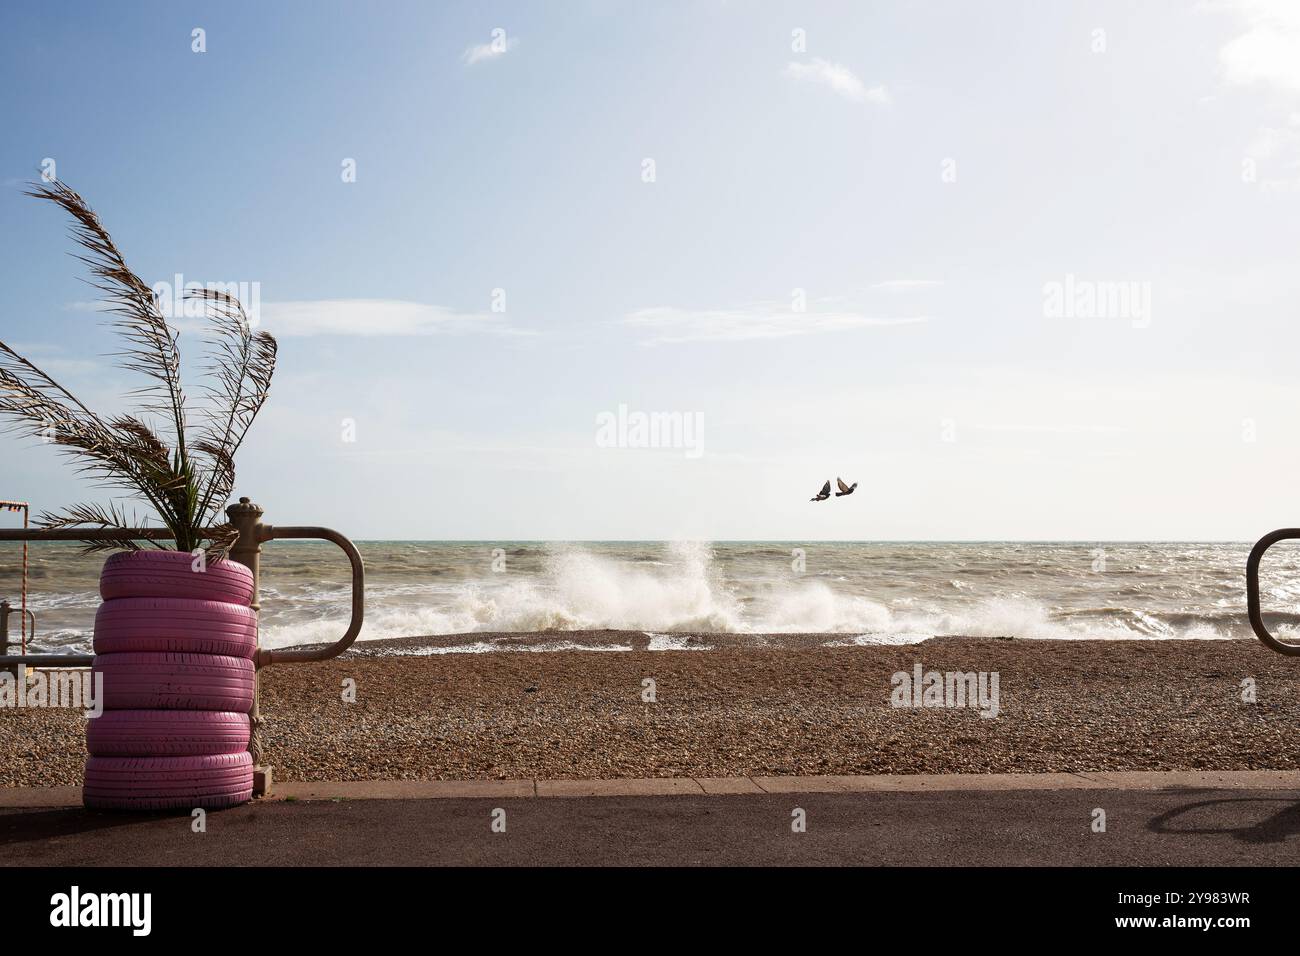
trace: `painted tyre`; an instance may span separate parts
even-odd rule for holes
[[[91,757],[86,763],[83,802],[87,808],[104,809],[152,810],[183,808],[200,808],[213,809],[237,805],[252,799],[253,767],[251,753],[165,757]]]
[[[208,560],[201,572],[193,569],[195,558],[188,552],[151,550],[115,553],[106,561],[100,577],[100,595],[105,600],[147,597],[184,598],[217,601],[248,606],[252,600],[253,580],[251,571],[241,564],[225,559]]]
[[[160,756],[202,756],[247,752],[250,735],[250,719],[247,713],[173,710],[110,710],[87,722],[87,744],[90,754],[97,757]]]
[[[152,598],[120,598],[103,602],[97,611],[94,630],[94,651],[98,654],[146,652],[212,654],[246,658],[252,657],[257,644],[257,617],[255,612],[243,605],[216,601],[158,597]]]
[[[255,669],[251,659],[217,655],[172,653],[114,653],[95,656],[92,671],[103,676],[102,698],[106,710],[166,709],[249,712],[254,698]]]

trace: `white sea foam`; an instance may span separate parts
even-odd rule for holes
[[[361,641],[409,636],[595,630],[644,632],[652,649],[695,648],[717,642],[683,640],[682,634],[828,633],[830,644],[903,644],[938,635],[1029,638],[1206,639],[1249,636],[1239,575],[1246,548],[1230,545],[1108,545],[1106,573],[1093,571],[1094,546],[1086,544],[811,544],[803,573],[794,573],[789,545],[753,543],[514,544],[504,549],[508,559],[501,574],[492,569],[493,545],[485,543],[374,543],[361,545],[367,564],[367,613]],[[262,594],[261,643],[273,647],[336,641],[346,626],[350,589],[329,550],[277,545],[269,549]],[[98,561],[59,555],[45,580],[65,582],[63,592],[42,586],[32,595],[38,618],[36,649],[86,650],[97,597],[87,586],[98,576]],[[1281,551],[1262,591],[1282,633],[1300,623],[1300,559]],[[517,646],[507,640],[458,641],[454,652],[469,653]],[[577,649],[544,639],[529,641],[530,649]],[[604,648],[628,642],[609,637],[583,643]]]
[[[647,632],[648,643],[646,649],[651,651],[674,650],[713,650],[712,645],[705,644],[693,639],[690,635],[674,634],[660,634]]]
[[[552,549],[540,574],[486,576],[458,586],[434,588],[409,583],[385,588],[359,639],[365,640],[421,635],[559,630],[626,630],[647,632],[650,650],[694,647],[676,636],[684,632],[765,633],[839,633],[849,635],[841,643],[912,643],[934,635],[1003,636],[1030,638],[1201,638],[1225,636],[1206,623],[1180,630],[1140,611],[1124,619],[1061,621],[1040,601],[1018,595],[968,600],[959,607],[942,607],[913,596],[888,605],[815,577],[766,578],[747,602],[739,600],[718,573],[710,546],[698,543],[668,544],[664,560],[631,562],[575,546]],[[340,606],[345,593],[334,588],[310,593],[316,617],[263,625],[263,644],[274,647],[336,640],[343,621],[319,617],[322,598]],[[484,643],[458,647],[459,652],[494,649],[499,645]],[[449,653],[443,647],[426,653]]]
[[[426,656],[456,654],[469,654],[508,651],[517,652],[545,652],[568,651],[601,652],[625,652],[634,649],[628,644],[586,644],[579,642],[562,640],[531,644],[513,644],[506,646],[484,641],[444,646],[423,646],[411,648],[394,648],[387,653],[392,656]]]

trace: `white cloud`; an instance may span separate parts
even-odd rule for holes
[[[278,336],[379,336],[390,337],[441,334],[483,333],[501,335],[520,335],[535,334],[511,327],[500,314],[459,312],[440,306],[401,300],[377,299],[337,299],[270,302],[261,304],[259,326]]]
[[[488,43],[476,45],[467,48],[462,55],[463,62],[467,65],[473,65],[501,57],[518,46],[519,40],[514,37],[507,37],[502,33]]]
[[[44,357],[34,360],[28,355],[29,359],[41,369],[52,376],[88,375],[102,373],[103,369],[103,361],[80,359]]]
[[[881,281],[872,285],[871,289],[892,292],[904,292],[940,286],[944,284],[943,280],[905,279]]]
[[[89,374],[102,371],[103,362],[69,357],[65,357],[66,351],[62,346],[49,343],[23,342],[7,343],[12,350],[32,363],[48,374],[63,376]]]
[[[249,310],[250,323],[279,337],[340,336],[392,337],[474,333],[504,336],[531,336],[539,333],[510,325],[502,314],[483,312],[461,312],[441,306],[403,300],[381,299],[335,299],[267,302]],[[167,318],[168,323],[182,332],[207,332],[209,327],[197,308],[193,315]],[[105,312],[110,308],[108,304],[96,301],[75,301],[67,304],[69,310],[81,312]]]
[[[1261,127],[1252,141],[1248,144],[1246,152],[1248,156],[1258,159],[1272,159],[1295,151],[1300,144],[1300,112],[1295,112],[1288,117],[1285,125],[1281,127]]]
[[[1300,4],[1292,0],[1231,0],[1223,5],[1213,5],[1211,9],[1225,9],[1235,13],[1244,20],[1245,30],[1226,44],[1219,52],[1220,67],[1225,81],[1231,85],[1251,86],[1259,84],[1277,87],[1290,92],[1300,92]]]
[[[675,344],[704,341],[736,341],[785,338],[795,336],[827,333],[869,327],[911,324],[927,321],[925,317],[877,317],[848,312],[797,312],[771,305],[759,305],[741,309],[692,310],[664,307],[642,309],[625,316],[622,321],[625,325],[645,331],[650,335],[642,344]]]
[[[1081,434],[1094,433],[1098,434],[1127,432],[1133,429],[1117,426],[1090,424],[1052,424],[1008,423],[978,424],[972,426],[978,430],[992,432],[1020,433],[1069,434]]]
[[[1270,90],[1290,98],[1300,93],[1300,4],[1294,0],[1208,0],[1200,5],[1203,11],[1232,13],[1237,17],[1243,29],[1219,50],[1220,75],[1227,86]],[[1245,156],[1260,168],[1256,174],[1261,191],[1276,193],[1293,193],[1300,189],[1300,113],[1293,112],[1278,125],[1259,127],[1254,138],[1246,145]]]
[[[798,81],[809,81],[822,84],[841,96],[855,102],[878,105],[889,105],[892,101],[888,90],[882,85],[869,87],[846,66],[819,58],[814,58],[806,63],[791,60],[782,72],[785,77]]]

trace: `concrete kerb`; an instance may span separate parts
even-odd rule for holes
[[[422,780],[279,782],[269,802],[328,800],[409,799],[495,799],[570,798],[614,796],[650,797],[764,794],[925,792],[952,791],[1083,790],[1300,789],[1300,771],[1129,771],[1073,773],[821,776],[766,776],[719,778],[667,778],[580,780]],[[25,809],[73,807],[81,804],[80,787],[0,788],[0,808]]]

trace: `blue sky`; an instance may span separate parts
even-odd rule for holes
[[[111,409],[132,384],[103,357],[114,345],[92,311],[57,210],[20,195],[45,160],[91,202],[144,280],[257,283],[261,324],[281,338],[281,363],[271,401],[242,454],[239,485],[279,523],[325,523],[362,538],[1246,538],[1288,521],[1300,451],[1296,253],[1300,218],[1300,17],[1288,3],[684,3],[646,4],[76,3],[7,9],[0,41],[0,262],[5,263],[0,336],[95,402]],[[0,494],[51,507],[99,494],[80,486],[52,451],[6,439]],[[700,449],[607,447],[596,440],[598,416],[619,409],[699,417]],[[1045,288],[1067,282],[1146,290],[1147,314],[1049,315]],[[812,506],[806,498],[835,474],[861,483],[855,497]]]

